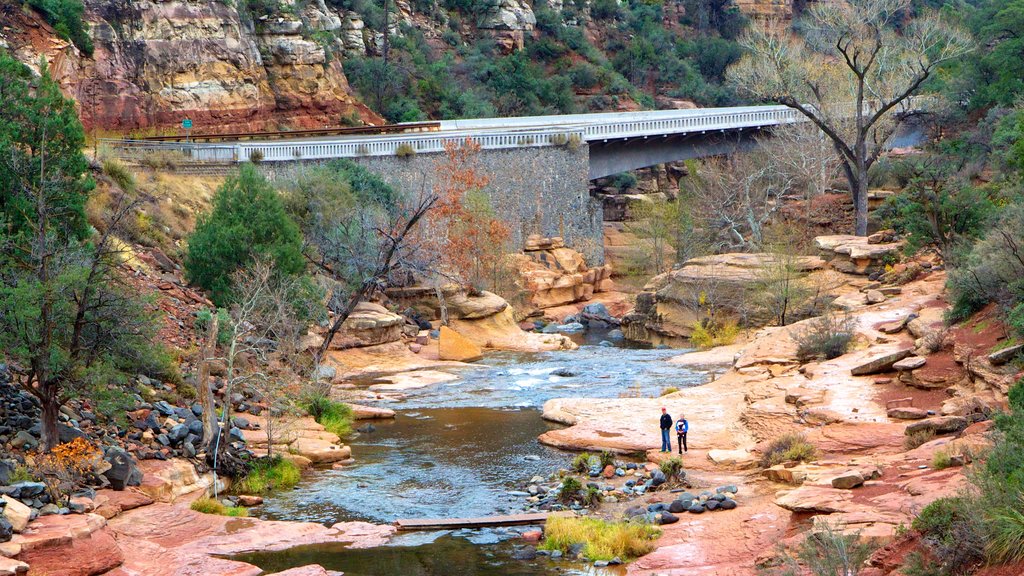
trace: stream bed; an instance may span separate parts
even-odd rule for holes
[[[296,489],[276,494],[254,513],[268,519],[314,521],[326,524],[354,520],[388,524],[399,518],[469,517],[516,513],[523,509],[523,498],[508,492],[520,490],[533,475],[545,476],[567,466],[573,454],[541,445],[536,437],[557,426],[540,418],[544,401],[560,397],[586,397],[657,396],[663,388],[703,385],[709,375],[668,364],[667,360],[682,351],[597,346],[588,338],[578,350],[527,354],[504,352],[490,354],[471,367],[444,370],[458,375],[457,380],[404,392],[403,400],[384,404],[398,413],[393,421],[373,421],[373,432],[361,432],[349,441],[357,463],[344,468],[319,470],[305,476]],[[342,545],[301,547],[282,552],[252,554],[239,558],[271,572],[314,562],[352,576],[483,574],[499,576],[610,575],[625,573],[621,567],[599,569],[576,563],[558,562],[542,557],[529,562],[511,558],[522,543],[516,539],[525,527],[401,534],[385,547],[350,551]]]

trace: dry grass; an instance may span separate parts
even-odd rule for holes
[[[157,247],[173,257],[189,234],[193,231],[198,216],[209,209],[213,194],[223,181],[223,177],[199,176],[154,172],[123,166],[126,175],[134,179],[134,190],[122,190],[123,186],[112,186],[110,180],[97,178],[97,189],[89,198],[86,208],[88,220],[92,226],[101,232],[105,230],[110,215],[117,205],[125,201],[134,202],[133,212],[125,223],[123,234],[125,241],[146,246]]]
[[[640,557],[653,551],[655,547],[654,541],[662,532],[650,524],[630,522],[610,522],[593,518],[569,517],[553,517],[548,519],[544,529],[545,539],[539,548],[547,550],[560,550],[566,553],[573,544],[584,544],[584,556],[592,561],[603,560],[610,560],[617,557],[624,561]]]

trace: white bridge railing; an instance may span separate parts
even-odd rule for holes
[[[438,132],[393,134],[377,136],[340,137],[268,142],[250,141],[234,143],[175,143],[108,139],[101,142],[119,157],[140,161],[163,154],[173,154],[183,161],[224,163],[255,160],[271,162],[376,156],[393,156],[443,152],[447,143],[461,143],[470,137],[485,150],[513,149],[523,147],[570,146],[576,143],[632,138],[641,138],[713,131],[752,129],[803,121],[803,117],[791,109],[783,106],[746,107],[615,113],[445,121]]]

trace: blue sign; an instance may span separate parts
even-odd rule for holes
[[[192,120],[187,118],[182,121],[182,127],[185,129],[191,129],[193,126]]]

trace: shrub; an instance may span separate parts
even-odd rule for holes
[[[600,503],[603,499],[601,490],[592,486],[588,486],[581,495],[581,504],[587,507],[592,507]]]
[[[739,328],[737,323],[733,320],[715,321],[708,319],[695,321],[692,326],[692,332],[690,338],[691,344],[697,348],[704,349],[731,344],[735,341],[739,334]]]
[[[933,469],[940,470],[951,467],[951,456],[944,450],[936,451],[933,456],[931,465]]]
[[[146,152],[140,161],[143,165],[153,170],[164,170],[173,171],[187,159],[182,152],[176,150],[158,149]]]
[[[576,497],[583,488],[581,482],[576,478],[571,476],[564,478],[558,492],[558,497],[562,502],[567,502]]]
[[[832,314],[826,314],[808,322],[807,328],[794,336],[797,346],[797,357],[800,362],[806,362],[817,359],[824,360],[836,358],[846,353],[853,339],[854,322],[848,317],[840,318]]]
[[[948,276],[947,286],[951,295],[952,305],[947,318],[951,323],[964,320],[990,302],[997,302],[1007,313],[1024,301],[1024,227],[1024,203],[1016,203],[1006,207],[999,218],[982,239],[975,243],[967,253],[956,254],[952,261],[953,267]]]
[[[1001,507],[989,513],[989,525],[990,537],[986,547],[986,551],[991,561],[998,563],[1015,563],[1024,560],[1024,514],[1019,509],[1012,507]]]
[[[765,450],[760,461],[761,467],[766,468],[789,461],[813,461],[817,455],[817,449],[807,441],[803,434],[794,433],[781,436],[772,441]]]
[[[248,510],[244,507],[229,507],[214,499],[208,497],[204,497],[196,500],[191,504],[190,508],[195,511],[206,514],[210,514],[234,517],[248,517]]]
[[[683,468],[682,460],[678,457],[672,457],[672,458],[662,461],[659,466],[662,473],[665,474],[666,478],[671,479],[675,477]]]
[[[258,164],[264,160],[264,154],[262,150],[256,149],[250,151],[249,157],[249,161],[254,164]]]
[[[571,150],[576,151],[582,144],[582,138],[577,134],[571,134],[568,138],[566,146]]]
[[[351,407],[347,404],[341,402],[337,402],[323,396],[316,396],[306,402],[307,413],[311,416],[329,432],[333,433],[342,438],[351,434],[352,430],[353,415]]]
[[[411,144],[405,143],[401,143],[396,149],[395,155],[400,158],[410,158],[416,155],[417,151]]]
[[[573,460],[571,466],[572,470],[579,473],[584,473],[589,472],[591,455],[586,452],[584,452],[577,455]]]
[[[907,450],[912,450],[934,439],[936,434],[931,430],[920,430],[908,435],[904,439],[904,448]]]
[[[544,529],[545,541],[538,547],[544,550],[568,552],[573,546],[583,544],[583,555],[591,561],[610,560],[617,557],[623,560],[630,560],[644,555],[654,550],[655,546],[654,541],[661,533],[657,528],[645,523],[623,522],[612,522],[594,518],[566,517],[549,517]]]
[[[564,134],[555,134],[550,137],[550,141],[552,145],[559,146],[565,146],[568,142],[568,136]]]
[[[261,494],[276,490],[292,488],[299,482],[301,471],[295,463],[280,456],[276,456],[272,458],[261,458],[251,463],[249,473],[242,479],[231,487],[234,492],[242,494]]]
[[[9,477],[9,484],[16,484],[22,482],[35,482],[39,480],[32,472],[28,466],[18,464]]]
[[[615,462],[615,456],[613,452],[607,451],[602,451],[599,456],[600,466],[604,468],[610,465],[614,466]]]
[[[983,560],[985,545],[980,524],[981,516],[969,500],[961,497],[949,497],[936,500],[924,508],[912,524],[913,528],[922,533],[924,543],[935,558],[937,564],[948,574],[962,574],[970,567],[975,566]]]
[[[104,173],[108,176],[124,191],[130,193],[134,192],[136,188],[136,183],[134,177],[124,164],[114,158],[108,158],[103,160],[102,167]]]
[[[867,565],[867,561],[873,550],[873,545],[861,541],[860,533],[845,534],[829,524],[825,523],[806,535],[801,543],[797,546],[795,558],[787,553],[783,554],[783,564],[785,568],[784,574],[804,574],[808,572],[814,576],[857,576]]]
[[[214,195],[212,211],[200,217],[195,230],[189,239],[188,250],[184,264],[188,279],[209,291],[213,302],[222,307],[232,303],[232,274],[258,258],[266,258],[273,263],[276,272],[285,275],[297,275],[304,271],[305,261],[302,255],[302,239],[299,229],[286,213],[280,197],[267,180],[250,164],[241,166],[238,176],[229,177]]]
[[[677,387],[671,386],[665,388],[661,390],[660,396],[665,396],[678,392],[680,389]]]
[[[48,23],[52,25],[59,36],[64,39],[69,40],[87,56],[91,56],[94,49],[93,43],[89,35],[88,28],[83,20],[84,6],[82,0],[29,0],[29,4],[41,12]]]
[[[36,455],[33,460],[33,473],[42,480],[52,501],[58,505],[69,500],[70,494],[85,484],[86,476],[91,473],[95,465],[102,457],[102,453],[98,448],[83,437],[78,437],[69,442],[59,444],[49,451]]]

